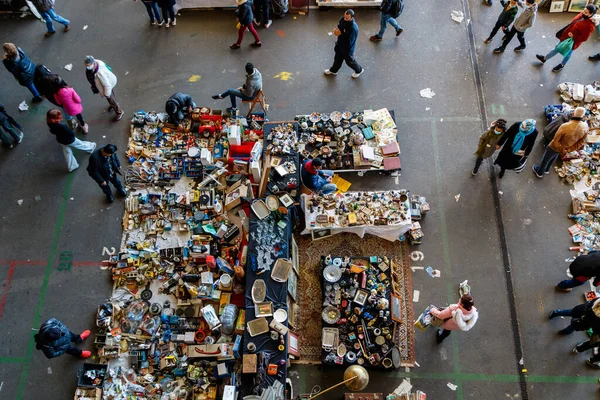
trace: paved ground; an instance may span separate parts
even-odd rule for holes
[[[322,72],[332,61],[333,37],[329,36],[342,11],[311,11],[310,15],[276,20],[270,30],[259,30],[264,44],[262,49],[250,49],[250,36],[236,53],[227,48],[235,40],[234,17],[230,11],[184,12],[174,29],[149,28],[143,5],[129,1],[85,3],[68,0],[58,4],[57,11],[72,20],[72,31],[43,39],[44,25],[33,19],[1,18],[0,37],[24,48],[36,62],[42,62],[74,86],[83,98],[90,131],[87,139],[102,144],[112,142],[124,149],[128,128],[126,120],[114,124],[105,110],[105,101],[89,92],[81,60],[87,53],[109,62],[120,79],[116,92],[128,116],[137,109],[161,109],[167,97],[175,91],[189,91],[201,105],[226,107],[226,101],[215,103],[209,95],[242,82],[244,62],[251,61],[262,71],[274,121],[305,112],[386,107],[396,110],[401,139],[403,171],[397,185],[391,177],[349,176],[354,189],[404,187],[429,198],[433,209],[424,223],[426,239],[418,249],[425,257],[414,265],[431,266],[442,271],[441,279],[428,278],[422,270],[414,272],[414,287],[422,292],[417,313],[429,303],[455,302],[457,283],[469,278],[481,317],[476,329],[466,334],[454,333],[441,347],[435,344],[432,331],[416,333],[418,369],[387,374],[372,373],[370,390],[392,391],[406,375],[433,399],[553,399],[597,397],[596,373],[585,366],[583,355],[571,355],[571,349],[583,336],[560,337],[555,333],[566,321],[546,321],[550,309],[580,304],[582,289],[568,295],[555,293],[553,287],[567,268],[569,188],[559,183],[554,174],[539,181],[528,168],[520,175],[510,172],[500,181],[490,175],[486,163],[477,177],[470,177],[475,146],[483,125],[501,115],[511,122],[534,116],[543,127],[542,107],[558,100],[554,87],[562,81],[588,83],[596,79],[596,66],[585,58],[598,50],[596,34],[576,52],[568,66],[559,75],[549,71],[555,62],[540,68],[534,56],[536,52],[547,52],[554,44],[553,35],[573,14],[541,14],[535,27],[527,33],[528,49],[517,55],[510,47],[500,56],[482,42],[500,11],[499,4],[489,7],[472,0],[467,6],[458,0],[409,2],[400,22],[406,30],[398,40],[389,31],[383,42],[374,45],[367,40],[380,23],[376,10],[357,10],[357,19],[361,29],[356,57],[367,71],[354,82],[345,66],[337,77],[323,77]],[[0,227],[0,399],[67,399],[72,396],[81,362],[67,357],[47,361],[33,346],[31,329],[52,315],[78,331],[92,326],[95,307],[110,294],[109,277],[98,268],[104,247],[119,246],[122,204],[106,205],[99,189],[82,169],[67,175],[60,148],[49,134],[43,121],[49,102],[34,106],[26,113],[18,113],[17,104],[31,96],[3,69],[0,99],[27,129],[24,143],[12,150],[0,149],[2,173]],[[291,375],[297,392],[306,393],[317,383],[323,387],[341,378],[341,371],[294,366]],[[472,30],[450,19],[451,10],[463,10],[473,23]],[[437,95],[430,100],[419,97],[419,90],[430,86]],[[541,148],[535,149],[531,162],[541,157]],[[446,387],[448,381],[459,386],[455,392]],[[64,71],[63,66],[73,62],[73,72]],[[202,77],[192,84],[188,80],[193,74]],[[341,398],[342,389],[326,398]],[[78,155],[84,167],[87,163],[83,155]]]

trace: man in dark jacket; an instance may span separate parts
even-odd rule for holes
[[[22,128],[14,118],[7,113],[4,106],[0,102],[0,140],[6,147],[12,148],[15,142],[17,144],[21,143],[24,136]],[[12,136],[14,143],[12,143],[7,136]]]
[[[354,53],[358,35],[358,27],[354,19],[354,12],[352,9],[348,9],[340,20],[337,27],[333,31],[334,35],[338,37],[334,49],[334,62],[331,68],[324,70],[325,75],[336,75],[342,64],[345,61],[348,66],[354,70],[351,78],[357,78],[362,74],[364,70],[358,63],[354,57]]]
[[[57,142],[63,146],[63,153],[68,167],[68,171],[72,172],[80,166],[72,152],[72,148],[84,151],[88,153],[92,153],[96,147],[96,143],[94,142],[82,141],[75,137],[75,134],[72,129],[62,122],[63,118],[61,111],[57,109],[52,109],[47,112],[47,124],[50,130],[50,133],[56,136]]]
[[[169,116],[169,123],[173,124],[181,128],[180,125],[186,113],[190,113],[196,107],[196,103],[195,103],[190,95],[179,92],[172,95],[167,101],[165,107],[166,112]]]
[[[551,122],[544,128],[543,132],[544,142],[543,140],[544,147],[548,145],[553,139],[561,125],[569,121],[573,112],[572,108],[568,110],[564,111],[555,117],[553,121]]]
[[[35,0],[35,5],[38,9],[43,19],[45,20],[47,28],[47,32],[45,34],[46,37],[53,35],[56,32],[52,22],[53,20],[65,26],[64,32],[68,32],[70,28],[70,22],[66,19],[57,14],[55,10],[54,11],[55,0]]]
[[[485,44],[489,44],[497,33],[500,28],[502,28],[503,32],[508,33],[508,28],[513,22],[518,12],[518,4],[517,0],[510,0],[508,4],[505,0],[501,0],[501,2],[503,9],[499,16],[495,25],[487,39],[485,40]]]
[[[504,36],[502,44],[498,48],[494,49],[494,53],[502,53],[513,38],[516,35],[520,45],[513,50],[517,52],[523,51],[526,47],[526,43],[524,38],[525,32],[535,24],[536,16],[538,8],[536,0],[525,0],[525,4],[518,1],[518,6],[524,8],[520,15],[516,18],[511,29]]]
[[[65,353],[82,358],[87,358],[91,356],[91,351],[83,351],[77,348],[71,347],[70,342],[78,344],[83,342],[90,334],[90,330],[86,330],[79,334],[72,333],[62,322],[54,318],[51,318],[43,323],[40,328],[38,334],[34,335],[36,345],[36,349],[41,350],[48,359],[51,359],[62,355]]]
[[[89,175],[95,180],[106,195],[109,202],[113,202],[114,198],[108,182],[112,183],[120,195],[124,197],[127,196],[127,192],[116,174],[121,174],[120,169],[120,162],[116,153],[117,147],[113,144],[107,144],[106,146],[93,152],[90,157],[87,169]]]
[[[569,271],[573,278],[561,281],[556,285],[556,289],[566,292],[571,292],[573,287],[576,287],[582,285],[591,278],[594,278],[593,285],[596,287],[600,286],[600,251],[593,251],[586,255],[582,255],[576,258],[569,266]]]
[[[394,27],[396,32],[396,36],[399,36],[403,31],[402,27],[398,24],[395,18],[398,18],[401,13],[402,13],[404,5],[403,0],[384,0],[380,7],[381,13],[380,26],[380,30],[377,34],[370,37],[371,41],[377,42],[381,41],[384,34],[386,30],[388,22]]]
[[[229,96],[231,101],[231,106],[230,110],[236,109],[236,97],[238,97],[245,101],[254,99],[262,88],[262,76],[258,69],[255,68],[252,63],[248,62],[245,67],[246,73],[246,81],[244,85],[236,89],[230,88],[226,92],[212,96],[213,100],[222,99]]]
[[[13,43],[6,43],[3,45],[4,55],[3,63],[5,67],[15,78],[21,86],[27,87],[34,96],[32,100],[34,103],[43,101],[43,99],[40,95],[34,84],[34,79],[35,65],[21,48],[17,48]]]

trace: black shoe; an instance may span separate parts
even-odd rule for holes
[[[373,42],[378,42],[382,41],[382,38],[377,35],[374,35],[370,37],[369,40]]]
[[[212,99],[218,100],[216,99],[223,99],[223,97],[219,94],[215,95],[214,96],[213,94]]]
[[[43,98],[39,96],[37,96],[32,98],[32,102],[35,103],[43,102]]]
[[[554,311],[550,311],[552,312],[550,313],[548,318],[551,319],[553,319],[557,317],[558,316],[556,312],[556,310],[552,310]]]
[[[401,28],[396,31],[396,36],[399,36],[403,31],[403,29]]]
[[[122,189],[118,191],[118,194],[123,197],[127,197],[128,196],[128,192],[126,190]]]
[[[564,328],[566,329],[562,329],[557,332],[561,335],[569,335],[574,332],[570,330],[566,330],[569,328]]]
[[[239,49],[240,47],[240,45],[236,43],[235,43],[229,47],[231,48],[229,49]]]
[[[513,50],[516,52],[520,52],[526,48],[526,46],[522,45],[517,47]]]
[[[113,106],[109,106],[107,110],[109,112],[113,111],[114,109],[114,107]]]
[[[555,66],[552,70],[554,72],[558,72],[564,68],[564,65],[563,64],[559,64]]]
[[[600,53],[598,53],[594,55],[588,57],[589,60],[597,61],[600,60]]]
[[[543,65],[546,61],[546,57],[542,55],[538,54],[536,54],[536,57]]]
[[[442,343],[445,338],[442,335],[443,330],[442,329],[438,329],[436,333],[436,341],[438,344]]]
[[[500,53],[504,52],[505,48],[502,46],[499,47],[493,50],[494,53]]]
[[[478,168],[474,168],[471,173],[473,176],[477,174],[478,172]]]
[[[115,200],[113,195],[112,194],[109,196],[107,196],[107,200],[109,203],[113,203],[114,201]]]
[[[250,46],[255,47],[260,47],[262,46],[262,42],[258,41],[255,42],[250,44]]]
[[[592,367],[596,369],[600,369],[600,363],[598,362],[593,362],[591,358],[586,360],[586,364],[587,364]]]

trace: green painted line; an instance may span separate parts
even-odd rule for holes
[[[69,195],[73,180],[75,174],[69,174],[66,185],[64,190],[62,202],[60,207],[49,256],[47,260],[47,264],[44,275],[44,279],[40,291],[32,326],[35,330],[39,327],[42,309],[45,299],[54,260],[57,252],[60,235],[67,207]],[[23,400],[23,393],[26,381],[28,376],[30,363],[34,348],[34,339],[32,334],[28,343],[24,366],[18,388],[16,400]]]
[[[491,104],[491,111],[492,115],[496,115],[497,111],[496,113],[496,108],[495,104]]]
[[[8,364],[15,363],[23,363],[27,361],[28,360],[24,357],[0,357],[0,363],[4,363]]]

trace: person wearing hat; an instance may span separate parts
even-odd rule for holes
[[[31,102],[42,102],[43,100],[34,83],[34,75],[36,66],[22,49],[17,47],[12,43],[4,43],[3,47],[4,53],[3,65],[11,73],[21,86],[26,87],[34,96]]]
[[[253,25],[254,15],[253,17],[252,5],[246,0],[235,0],[238,7],[235,13],[239,23],[238,38],[237,42],[230,46],[231,49],[239,49],[241,45],[246,29],[248,29],[255,38],[255,42],[250,45],[258,48],[262,45],[261,41]]]
[[[495,53],[502,53],[516,34],[520,45],[513,50],[516,52],[520,52],[526,48],[526,43],[524,37],[525,31],[533,26],[535,22],[538,7],[536,1],[537,0],[526,0],[525,8],[515,20],[511,29],[505,36],[502,45],[492,51]],[[518,7],[523,7],[522,3],[518,1]]]
[[[221,94],[213,95],[212,98],[216,100],[225,98],[229,95],[231,102],[230,112],[237,108],[236,103],[236,97],[238,97],[244,101],[253,100],[262,88],[262,76],[258,69],[256,69],[252,63],[248,62],[245,67],[246,73],[246,81],[244,85],[236,89],[231,88]]]
[[[561,158],[573,151],[577,151],[584,146],[589,129],[588,123],[583,120],[587,111],[582,107],[577,107],[574,111],[570,121],[565,123],[560,126],[553,139],[546,148],[539,165],[533,165],[532,169],[538,178],[543,178],[544,174],[548,174],[552,166],[560,154]]]
[[[476,175],[484,159],[491,157],[500,147],[498,143],[503,136],[506,130],[506,120],[501,118],[492,123],[489,129],[482,134],[479,140],[477,151],[475,152],[476,160],[474,169],[472,171],[472,175]]]
[[[91,85],[92,92],[96,94],[100,94],[107,99],[109,106],[108,111],[115,111],[116,115],[116,120],[120,120],[124,114],[119,104],[116,99],[114,89],[117,83],[117,78],[107,64],[100,60],[95,59],[92,55],[87,55],[84,59],[84,64],[86,68],[86,76]]]
[[[175,125],[181,130],[181,121],[184,119],[185,113],[190,113],[197,106],[190,95],[178,92],[172,95],[167,101],[165,107],[166,112],[169,117],[169,123]]]
[[[571,22],[557,33],[559,44],[571,37],[573,42],[572,49],[563,55],[563,60],[551,70],[557,72],[563,69],[571,57],[574,50],[575,50],[583,43],[587,41],[596,27],[591,17],[596,13],[597,9],[594,4],[588,4],[583,11],[573,18]],[[549,59],[560,53],[557,49],[558,45],[546,55],[537,54],[536,58],[543,64]]]
[[[85,330],[80,334],[76,334],[72,332],[60,321],[54,318],[51,318],[43,323],[40,328],[38,333],[34,337],[36,345],[36,349],[41,350],[48,359],[51,359],[62,355],[66,353],[76,357],[87,358],[91,357],[91,351],[83,350],[77,348],[71,347],[71,343],[81,344],[91,334],[90,330]]]
[[[120,169],[121,165],[118,157],[116,153],[117,147],[113,144],[107,144],[106,146],[93,152],[90,157],[87,169],[88,173],[98,184],[107,197],[108,202],[113,202],[114,198],[111,190],[108,184],[109,182],[113,184],[119,194],[124,197],[128,194],[117,175],[117,174],[121,174]]]
[[[60,110],[54,108],[47,112],[47,124],[50,130],[50,133],[56,137],[56,141],[63,146],[63,153],[68,167],[68,171],[71,172],[80,167],[73,153],[71,149],[76,149],[84,151],[88,153],[92,153],[96,147],[96,143],[86,141],[82,141],[78,139],[72,129],[67,126],[63,121],[63,115]]]
[[[528,156],[532,150],[538,133],[536,126],[536,121],[533,119],[528,119],[521,122],[516,122],[507,130],[498,143],[502,148],[494,163],[500,166],[501,170],[499,174],[499,179],[503,178],[506,169],[521,172],[525,167]]]
[[[358,36],[358,26],[354,19],[354,12],[352,9],[348,9],[340,20],[336,28],[334,28],[333,34],[338,37],[334,49],[335,52],[333,66],[323,71],[327,75],[336,75],[342,64],[345,61],[348,66],[354,70],[351,78],[357,78],[364,72],[364,68],[359,65],[354,56],[354,53]]]

